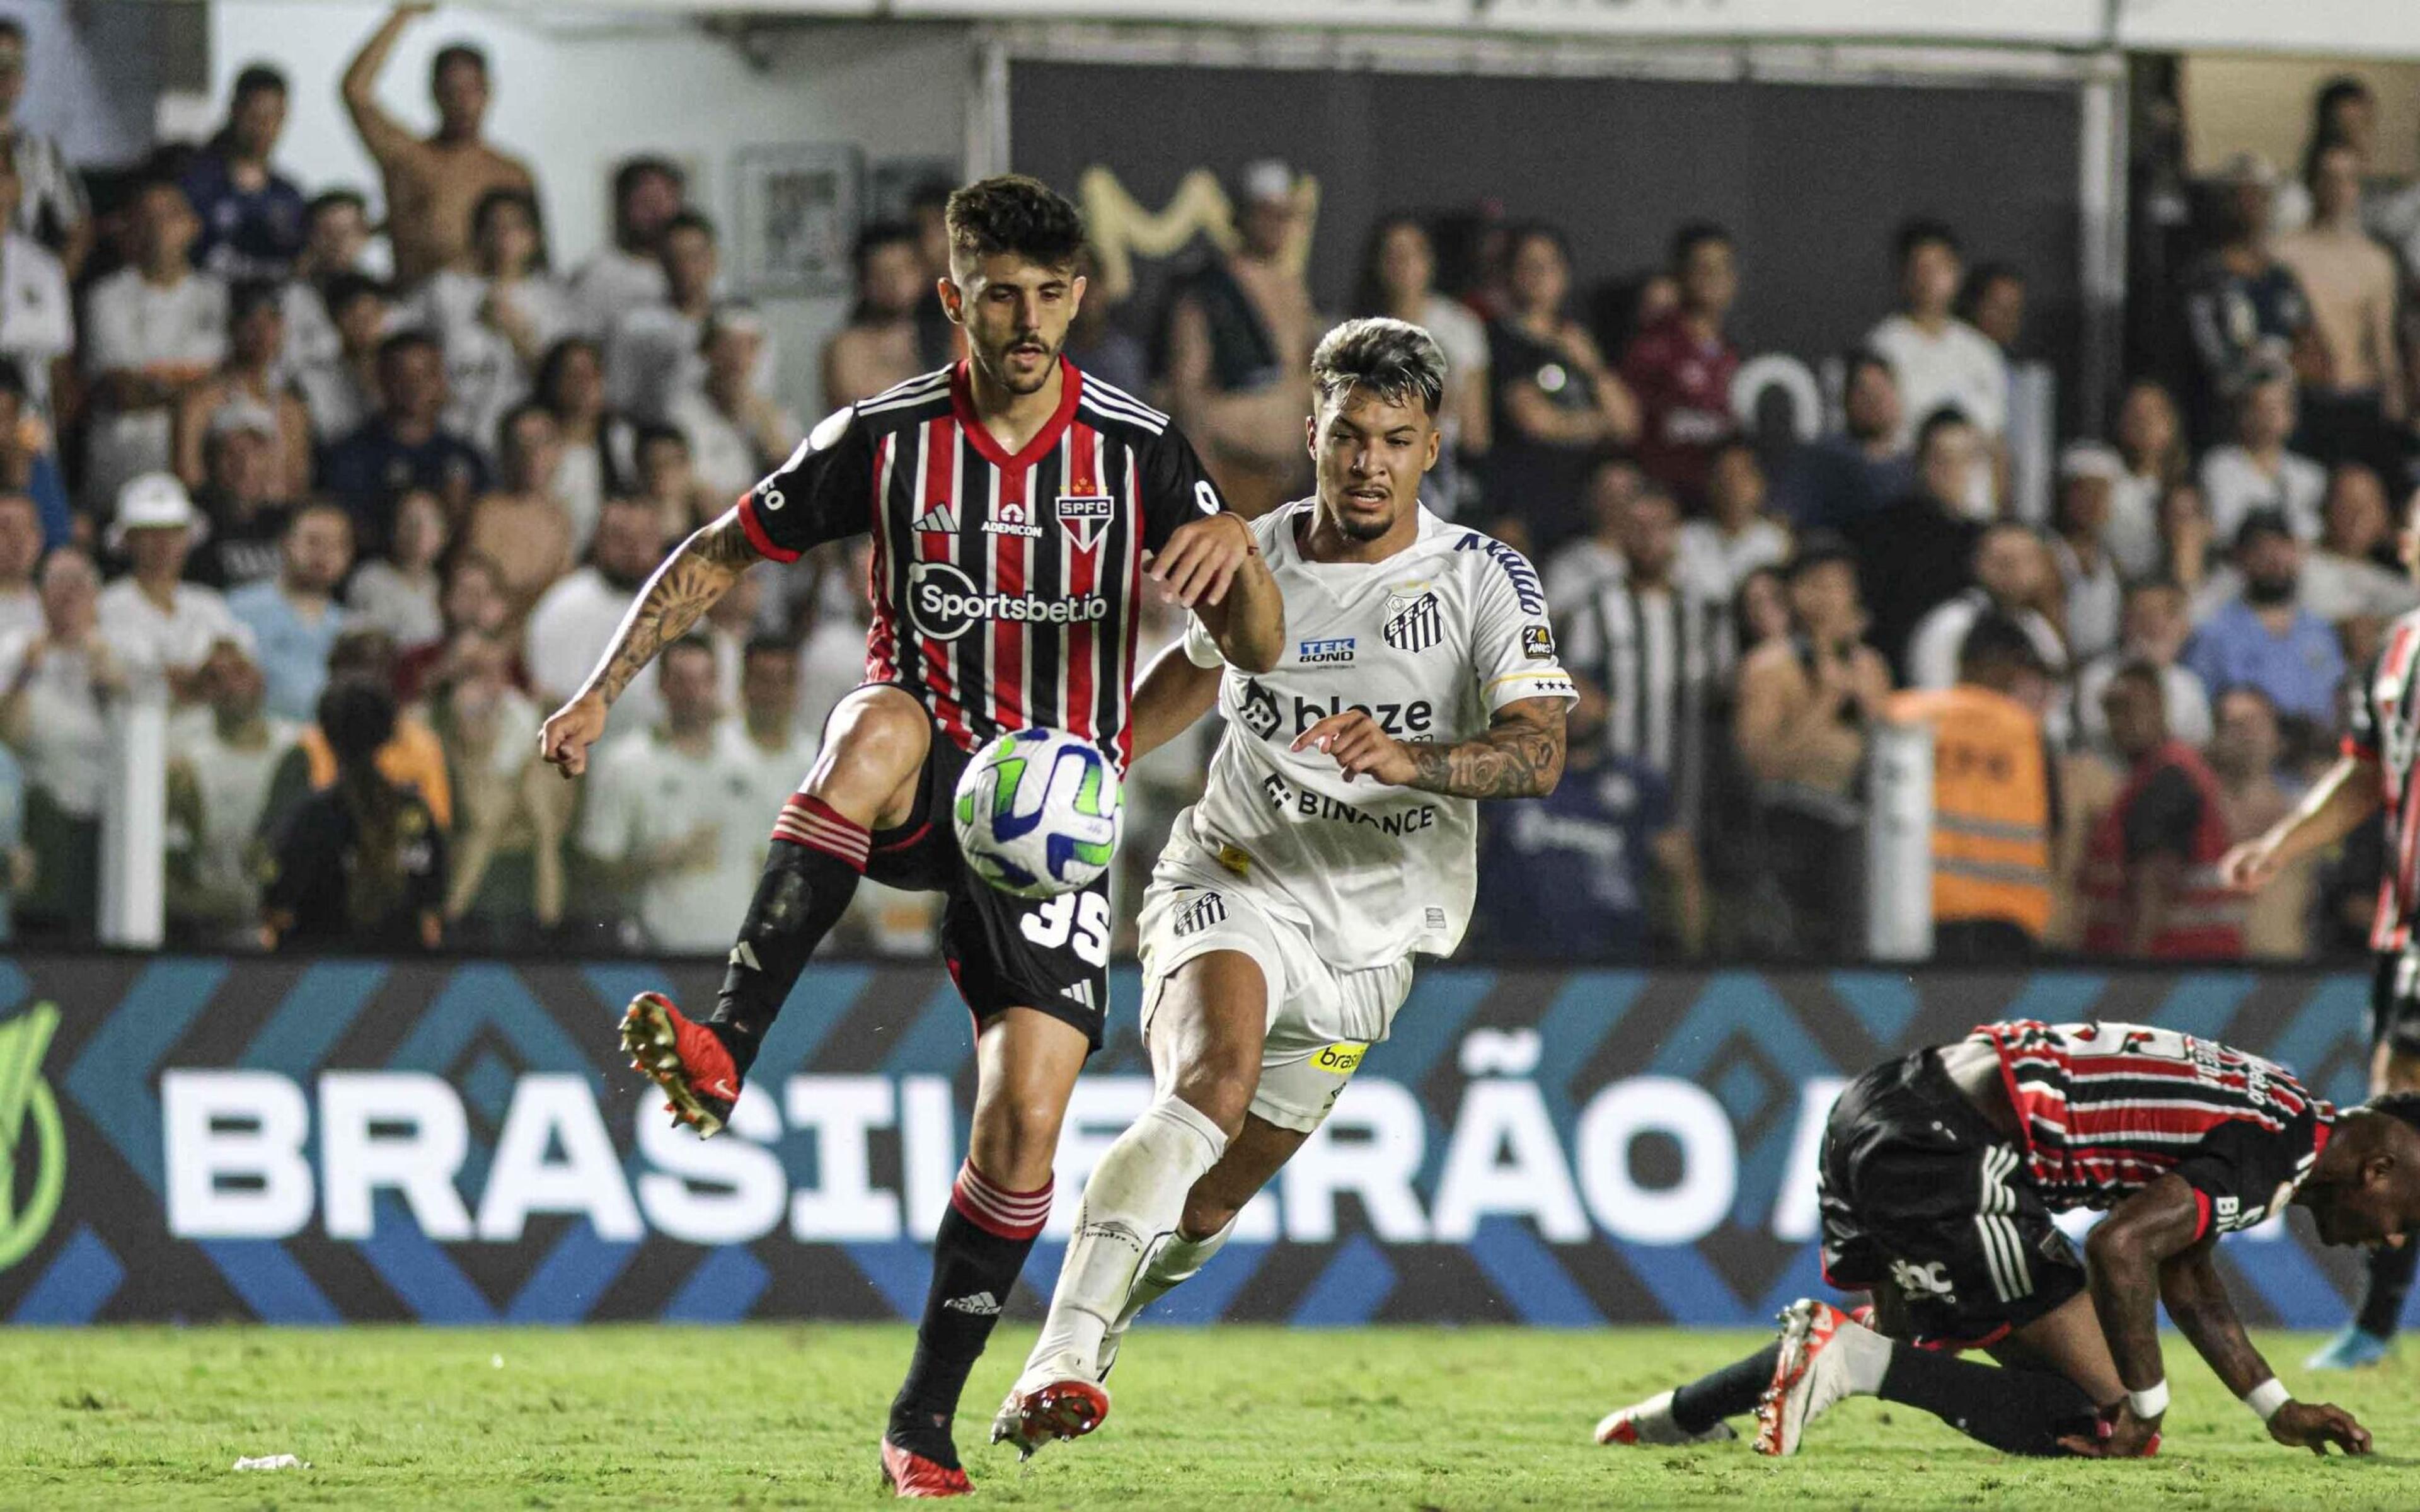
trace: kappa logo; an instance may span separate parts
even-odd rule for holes
[[[1417,653],[1436,645],[1442,640],[1442,617],[1440,604],[1435,592],[1424,592],[1412,598],[1389,593],[1386,605],[1388,616],[1382,630],[1382,637],[1387,644],[1402,651]]]
[[[53,1090],[40,1074],[41,1064],[60,1017],[55,1005],[45,1001],[0,1028],[0,1271],[6,1271],[34,1249],[49,1230],[62,1200],[68,1150],[62,1119]]]
[[[1041,536],[1041,527],[1028,523],[1028,513],[1021,501],[1006,501],[1001,503],[992,517],[985,520],[980,528],[987,533],[1032,539]]]
[[[1247,730],[1257,738],[1268,739],[1280,728],[1281,718],[1275,695],[1255,679],[1246,679],[1238,717]]]
[[[1108,495],[1062,495],[1056,499],[1056,515],[1063,530],[1078,550],[1091,551],[1097,546],[1114,514],[1115,501]]]

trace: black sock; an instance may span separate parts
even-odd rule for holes
[[[742,1076],[746,1075],[762,1041],[814,951],[845,912],[861,877],[870,837],[817,800],[796,795],[784,809],[761,878],[733,950],[713,1014],[706,1022],[723,1041]]]
[[[1929,1412],[1954,1428],[1993,1448],[2017,1455],[2048,1456],[2063,1453],[2057,1440],[2065,1434],[2091,1434],[2097,1407],[2075,1383],[2054,1372],[1999,1367],[1896,1343],[1877,1396]]]
[[[1675,1390],[1670,1411],[1675,1424],[1686,1433],[1702,1433],[1722,1420],[1752,1413],[1763,1393],[1770,1387],[1777,1366],[1779,1349],[1777,1341],[1750,1356]]]
[[[891,1411],[889,1436],[900,1446],[950,1466],[958,1465],[949,1429],[970,1372],[985,1346],[1050,1207],[1051,1186],[1031,1193],[1012,1193],[989,1181],[969,1164],[963,1166],[935,1240],[932,1278],[909,1370]]]
[[[2382,1338],[2392,1338],[2398,1330],[2404,1305],[2414,1280],[2415,1267],[2420,1267],[2420,1251],[2408,1243],[2402,1247],[2381,1247],[2370,1252],[2366,1263],[2366,1289],[2355,1321],[2362,1330]]]

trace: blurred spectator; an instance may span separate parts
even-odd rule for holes
[[[1706,472],[1705,515],[1683,523],[1679,529],[1677,578],[1709,600],[1728,605],[1744,576],[1758,568],[1778,564],[1789,558],[1790,531],[1766,512],[1766,478],[1753,448],[1743,440],[1734,440],[1714,448]]]
[[[2381,555],[2392,551],[2395,532],[2386,491],[2377,473],[2360,463],[2343,463],[2333,471],[2324,505],[2322,534],[2304,563],[2300,593],[2305,606],[2322,620],[2338,625],[2356,618],[2389,620],[2420,605],[2420,594],[2408,576],[2381,565]]]
[[[642,501],[610,500],[602,513],[589,564],[562,578],[548,588],[529,616],[522,652],[537,701],[549,711],[564,704],[585,679],[640,589],[663,558],[667,540],[659,512]],[[660,717],[657,678],[634,678],[615,705],[614,723],[620,729],[641,729]]]
[[[2306,152],[2320,144],[2341,142],[2352,146],[2366,162],[2374,157],[2377,144],[2376,100],[2366,84],[2355,75],[2337,75],[2325,82],[2314,94],[2311,123],[2305,137]],[[2313,218],[2313,197],[2304,181],[2289,181],[2278,185],[2273,196],[2269,225],[2273,236],[2279,238],[2311,224]]]
[[[314,502],[295,510],[288,518],[281,545],[281,570],[275,579],[255,582],[229,594],[226,609],[251,631],[258,666],[266,682],[268,712],[278,717],[298,722],[308,719],[328,679],[328,659],[339,633],[349,625],[346,610],[335,602],[334,592],[349,571],[354,558],[350,519],[334,503]]]
[[[1623,518],[1630,503],[1646,486],[1645,476],[1636,463],[1625,457],[1605,457],[1589,471],[1583,497],[1590,532],[1567,540],[1545,563],[1542,580],[1550,607],[1558,609],[1576,604],[1602,584],[1619,578],[1623,570],[1621,539]]]
[[[167,916],[172,931],[198,945],[225,947],[238,932],[248,939],[259,914],[259,880],[267,856],[258,837],[273,775],[295,743],[296,724],[267,714],[262,673],[238,642],[224,639],[214,645],[197,671],[197,696],[209,716],[181,728],[168,762],[166,814],[170,837],[167,873]]]
[[[2379,466],[2395,466],[2403,449],[2392,430],[2407,412],[2396,320],[2399,280],[2395,259],[2364,229],[2362,219],[2362,152],[2350,142],[2323,139],[2313,144],[2304,169],[2314,209],[2310,225],[2277,239],[2275,256],[2294,275],[2308,300],[2323,366],[2302,392],[2302,444],[2326,462],[2355,458]]]
[[[1986,614],[1997,614],[2019,625],[2032,640],[2038,658],[2053,678],[2063,676],[2068,661],[2065,640],[2038,605],[2044,601],[2050,581],[2050,560],[2040,534],[2020,521],[2005,520],[1987,526],[1975,537],[1969,566],[1973,586],[1947,599],[1927,613],[1911,635],[1907,655],[1909,687],[1943,690],[1958,681],[1962,645],[1973,626]]]
[[[1754,568],[1742,579],[1734,595],[1732,609],[1734,641],[1741,660],[1771,641],[1786,639],[1792,633],[1792,613],[1787,582],[1781,566]]]
[[[579,841],[586,873],[627,896],[653,948],[674,952],[720,952],[728,947],[732,918],[746,909],[756,887],[768,826],[743,734],[721,718],[713,654],[703,642],[683,640],[664,648],[657,669],[664,718],[604,743],[592,766]]]
[[[950,319],[939,291],[939,284],[951,276],[951,239],[947,224],[947,203],[956,185],[947,177],[929,177],[914,189],[908,197],[908,218],[916,228],[918,245],[925,267],[924,292],[915,316],[920,346],[919,370],[927,372],[948,364],[965,355],[960,328]],[[1126,391],[1140,394],[1140,387]]]
[[[798,714],[799,728],[818,745],[830,709],[863,681],[864,645],[871,616],[870,596],[865,587],[871,580],[873,548],[871,535],[861,535],[846,543],[841,562],[821,592],[822,612],[809,614],[801,649]],[[1193,788],[1183,795],[1176,807],[1189,803],[1199,791],[1198,774]]]
[[[36,858],[25,841],[27,782],[22,764],[5,744],[0,744],[0,944],[14,940],[14,916],[17,897],[33,884]]]
[[[1087,280],[1088,289],[1069,325],[1063,352],[1081,371],[1128,393],[1145,393],[1151,386],[1150,354],[1146,346],[1125,329],[1116,316],[1117,306],[1098,281],[1096,254],[1088,246],[1078,255],[1078,274]],[[938,304],[929,288],[911,320],[918,330],[920,356],[929,351],[921,312]],[[942,329],[954,340],[959,329],[943,317]],[[956,352],[945,349],[944,358],[954,363]]]
[[[2102,696],[2112,677],[2122,666],[2140,663],[2159,675],[2165,724],[2176,738],[2197,748],[2210,742],[2214,728],[2208,692],[2200,677],[2180,661],[2192,632],[2185,591],[2170,579],[2151,578],[2129,584],[2124,596],[2120,647],[2085,665],[2078,677],[2075,698],[2078,731],[2090,748],[2111,749]]]
[[[2293,272],[2272,255],[2265,235],[2274,170],[2254,155],[2244,154],[2232,161],[2221,176],[2223,193],[2217,207],[2216,245],[2184,272],[2184,313],[2195,364],[2195,386],[2190,397],[2195,438],[2206,443],[2220,434],[2242,375],[2256,362],[2289,362],[2296,371],[2316,371],[2322,361],[2309,302]]]
[[[109,642],[118,667],[137,687],[163,681],[170,696],[180,702],[191,696],[192,674],[220,638],[232,637],[248,645],[250,637],[216,590],[181,579],[195,539],[207,531],[183,486],[166,472],[152,472],[133,478],[119,491],[116,517],[106,537],[110,549],[130,558],[132,571],[101,592],[97,607],[101,633]]]
[[[2280,363],[2263,363],[2248,369],[2235,399],[2235,440],[2208,450],[2200,469],[2200,484],[2213,530],[2220,540],[2232,540],[2247,516],[2260,510],[2281,511],[2298,541],[2316,540],[2320,529],[2320,504],[2328,484],[2326,471],[2317,462],[2287,450],[2295,427],[2295,386],[2291,372]]]
[[[20,369],[14,361],[0,355],[0,490],[24,493],[36,507],[44,547],[67,544],[77,537],[79,525],[89,520],[71,512],[62,473],[52,451],[52,428],[30,409]]]
[[[2160,572],[2164,553],[2160,517],[2161,503],[2169,490],[2188,477],[2190,459],[2173,398],[2163,385],[2148,378],[2130,382],[2120,404],[2116,427],[2116,447],[2124,466],[2112,486],[2104,540],[2122,578],[2130,581]]]
[[[1740,433],[1731,407],[1730,388],[1742,357],[1724,329],[1740,286],[1736,252],[1728,231],[1709,222],[1685,224],[1672,238],[1668,267],[1680,292],[1680,307],[1642,328],[1621,357],[1621,376],[1637,399],[1639,415],[1637,452],[1642,467],[1694,510],[1703,506],[1709,469],[1718,448]]]
[[[385,112],[377,100],[377,79],[402,31],[430,8],[421,4],[400,4],[349,65],[342,81],[342,98],[364,146],[381,171],[397,285],[411,290],[435,272],[467,263],[473,234],[473,210],[491,190],[509,189],[535,195],[535,181],[525,164],[489,146],[480,135],[491,88],[485,54],[471,44],[456,41],[438,50],[431,66],[430,89],[440,124],[431,137],[419,138]]]
[[[575,559],[570,514],[551,490],[562,446],[551,415],[533,402],[512,410],[502,424],[499,487],[477,500],[461,532],[463,543],[496,563],[512,613],[508,624],[518,625],[542,593],[572,568]]]
[[[1859,797],[1868,727],[1892,688],[1882,656],[1861,640],[1867,623],[1859,601],[1855,557],[1839,538],[1818,533],[1801,541],[1787,573],[1794,629],[1789,638],[1760,646],[1742,665],[1733,730],[1741,757],[1759,787],[1760,858],[1767,871],[1752,922],[1772,936],[1760,942],[1781,951],[1823,956],[1862,937],[1862,807]]]
[[[1512,802],[1490,816],[1478,862],[1481,933],[1492,954],[1528,961],[1644,962],[1653,957],[1652,890],[1659,882],[1671,895],[1676,944],[1690,958],[1703,953],[1708,902],[1692,838],[1672,809],[1667,779],[1634,760],[1607,756],[1596,732],[1582,726],[1571,743],[1561,781],[1546,797]]]
[[[25,82],[28,48],[23,23],[11,17],[0,17],[0,139],[5,139],[8,170],[22,191],[9,205],[6,224],[16,233],[44,245],[71,278],[80,271],[93,240],[90,208],[80,175],[68,161],[56,138],[30,130],[15,119]]]
[[[2027,307],[2024,274],[2009,263],[1987,262],[1975,266],[1963,281],[1955,307],[1958,317],[1982,334],[1997,352],[2004,370],[2009,405],[2002,449],[2007,471],[1999,508],[2037,522],[2046,511],[2055,477],[2051,445],[2057,424],[2053,383],[2026,380],[2022,354]]]
[[[753,305],[729,300],[717,305],[701,338],[706,371],[700,388],[675,396],[670,418],[688,438],[698,482],[718,498],[734,501],[772,471],[805,434],[795,413],[776,403],[756,386],[755,376],[766,341],[766,328]]]
[[[752,768],[752,788],[758,813],[778,814],[787,798],[800,787],[814,763],[820,743],[818,731],[802,729],[797,717],[801,687],[801,659],[799,646],[776,638],[754,638],[744,643],[738,689],[740,745]],[[770,841],[759,850],[759,865]]]
[[[679,540],[729,509],[734,501],[706,488],[696,476],[688,438],[676,427],[663,424],[642,424],[637,427],[635,448],[639,496],[657,508],[666,536]]]
[[[846,324],[826,344],[821,369],[825,406],[829,411],[867,399],[928,369],[921,367],[915,313],[930,284],[912,224],[903,222],[876,222],[860,232],[853,252],[857,296]]]
[[[2008,425],[2009,384],[2006,358],[1991,340],[1951,313],[1963,277],[1962,255],[1955,233],[1943,223],[1918,220],[1900,228],[1896,244],[1901,306],[1869,332],[1865,343],[1892,363],[1901,402],[1902,442],[1912,439],[1919,423],[1947,406],[1964,415],[1987,447],[1998,443]],[[1987,515],[1993,493],[1989,471],[1978,470],[1961,500],[1971,514]]]
[[[616,167],[613,188],[613,236],[611,243],[596,252],[572,273],[568,288],[583,332],[600,340],[622,312],[662,301],[666,288],[659,242],[664,227],[683,209],[686,183],[682,169],[667,159],[650,154],[627,159]]]
[[[1568,250],[1559,231],[1532,225],[1512,234],[1509,243],[1511,313],[1490,327],[1490,374],[1494,387],[1487,490],[1492,514],[1519,522],[1529,556],[1544,561],[1586,528],[1581,492],[1600,449],[1632,442],[1640,431],[1639,407],[1624,383],[1610,371],[1586,330],[1563,312],[1572,281]]]
[[[445,675],[428,712],[432,726],[443,747],[458,805],[458,821],[452,831],[452,871],[445,911],[449,921],[466,921],[481,938],[509,938],[515,927],[552,928],[563,917],[566,883],[562,845],[576,794],[536,758],[540,711],[513,683],[511,652],[504,641],[476,631],[465,631],[452,646]]]
[[[427,724],[407,711],[396,717],[389,737],[377,752],[378,766],[389,780],[418,794],[441,829],[451,829],[454,814],[451,786],[442,746]],[[298,732],[296,752],[277,772],[268,810],[273,820],[288,812],[305,793],[327,791],[338,776],[336,756],[328,733],[316,721]],[[327,660],[330,688],[344,683],[362,683],[384,691],[396,686],[398,666],[395,645],[381,630],[355,626],[340,634]]]
[[[137,186],[128,212],[132,259],[130,265],[95,282],[85,295],[82,365],[91,380],[94,410],[87,445],[86,497],[107,499],[131,477],[172,467],[171,417],[184,389],[209,376],[227,353],[228,291],[217,278],[194,270],[188,256],[200,224],[175,182],[156,178]]]
[[[2055,673],[2041,658],[2031,630],[2004,614],[1990,611],[1975,621],[1959,648],[1955,683],[1944,688],[1902,691],[1887,700],[1885,716],[1895,723],[1928,725],[1932,733],[1931,902],[1934,960],[1976,964],[2022,962],[2036,953],[2049,926],[2053,908],[2053,838],[2058,828],[2056,774],[2041,715],[2055,689]]]
[[[284,318],[276,286],[254,282],[237,286],[229,295],[227,346],[225,363],[217,373],[187,387],[177,402],[172,425],[173,469],[189,488],[199,490],[207,485],[206,443],[213,426],[231,409],[266,413],[271,420],[277,494],[280,499],[297,499],[308,490],[313,462],[310,416],[283,378]]]
[[[435,336],[445,353],[449,399],[444,423],[484,451],[500,447],[496,430],[505,413],[528,396],[535,367],[551,343],[575,326],[571,298],[551,275],[535,198],[525,190],[497,189],[483,194],[474,207],[469,265],[434,272],[398,314],[398,318]]]
[[[190,580],[225,592],[273,577],[278,569],[280,540],[285,532],[291,497],[278,486],[278,426],[274,416],[267,409],[241,403],[223,407],[211,417],[203,443],[204,483],[195,500],[209,526],[188,559],[185,575]]]
[[[37,570],[43,554],[43,537],[34,501],[20,492],[0,492],[0,638],[21,631],[37,632],[42,624],[41,595],[36,584]]]
[[[365,202],[358,190],[340,188],[321,192],[309,201],[305,212],[302,244],[282,286],[281,301],[286,319],[286,360],[288,375],[298,377],[314,365],[333,362],[340,350],[337,290],[340,281],[369,278],[365,263],[370,233]],[[374,351],[378,331],[364,346]],[[341,434],[347,425],[326,434]]]
[[[2108,651],[2119,640],[2122,605],[2121,575],[2108,543],[2112,501],[2126,468],[2117,451],[2099,442],[2076,442],[2064,449],[2059,460],[2058,489],[2049,547],[2061,586],[2065,611],[2063,639],[2071,661],[2082,662]]]
[[[1888,359],[1862,347],[1846,358],[1843,394],[1843,428],[1793,452],[1781,491],[1781,510],[1801,528],[1845,530],[1913,491],[1916,481],[1910,450],[1900,438],[1903,410],[1896,376]]]
[[[1863,603],[1872,615],[1868,639],[1895,665],[1903,665],[1916,626],[1936,606],[1955,596],[1968,585],[1970,561],[1980,527],[1965,515],[1962,501],[1980,463],[1976,427],[1955,408],[1943,408],[1929,416],[1917,432],[1916,486],[1912,491],[1880,510],[1855,518],[1846,533],[1858,551]]]
[[[319,308],[317,318],[327,323],[328,343],[293,369],[293,382],[304,403],[315,433],[324,442],[341,441],[371,419],[380,408],[380,360],[388,332],[389,304],[385,289],[371,278],[349,272],[336,275],[326,285],[323,308],[316,291],[307,304],[289,298],[286,302],[289,322],[288,351],[296,346],[290,331],[298,310]]]
[[[7,154],[0,154],[0,224],[10,227],[0,234],[0,355],[15,362],[36,418],[47,421],[53,416],[53,397],[76,342],[74,305],[65,270],[54,255],[21,228],[22,181]],[[17,83],[7,68],[9,38],[6,18],[0,18],[0,104],[7,104]]]
[[[2026,285],[2023,272],[2006,262],[1978,264],[1966,275],[1956,301],[1955,315],[1998,347],[2005,358],[2012,359],[2022,340],[2026,311]]]
[[[379,412],[331,448],[322,471],[322,486],[353,515],[358,541],[375,550],[386,540],[394,501],[414,487],[436,493],[455,519],[462,519],[489,484],[487,465],[478,450],[442,424],[447,405],[447,385],[442,351],[434,339],[422,332],[404,332],[382,339],[376,367]]]
[[[78,548],[54,549],[43,562],[40,576],[43,624],[0,637],[0,734],[22,761],[25,781],[23,836],[35,860],[32,884],[16,898],[16,922],[23,933],[56,932],[89,936],[97,912],[100,832],[113,748],[105,703],[126,687],[123,668],[97,619],[99,579],[92,563]]]
[[[287,116],[287,86],[285,75],[266,64],[254,64],[238,72],[225,125],[187,162],[179,185],[200,222],[200,233],[191,251],[196,265],[227,281],[284,278],[304,244],[305,200],[294,181],[276,172],[270,162]]]
[[[2278,780],[2285,747],[2275,709],[2259,690],[2246,687],[2223,690],[2216,702],[2216,734],[2209,745],[2208,760],[2219,784],[2221,808],[2230,842],[2245,841],[2264,833],[2293,808],[2297,795]],[[2306,855],[2291,863],[2250,898],[2246,921],[2246,952],[2256,958],[2300,961],[2307,956],[2310,944],[2309,918],[2315,895],[2318,856]]]
[[[439,640],[443,636],[439,563],[451,541],[444,508],[432,493],[415,489],[399,500],[386,556],[364,563],[352,576],[346,596],[349,622],[383,631],[398,647],[417,647]]]
[[[1424,224],[1416,216],[1398,213],[1380,218],[1365,248],[1352,313],[1357,316],[1389,316],[1420,326],[1435,339],[1447,359],[1446,387],[1439,425],[1442,437],[1437,463],[1421,487],[1422,501],[1447,518],[1456,517],[1466,501],[1465,466],[1483,455],[1491,445],[1489,349],[1485,326],[1467,307],[1437,291],[1435,250]]]
[[[2209,689],[2252,685],[2269,697],[2281,715],[2306,720],[2323,729],[2334,727],[2336,688],[2347,670],[2335,630],[2299,601],[2304,549],[2282,516],[2273,511],[2258,511],[2246,517],[2237,540],[2235,563],[2243,581],[2241,595],[2225,603],[2198,625],[2184,659]]]
[[[698,345],[713,305],[719,272],[719,254],[713,223],[694,211],[683,211],[665,225],[659,240],[666,288],[661,301],[628,308],[613,324],[605,348],[607,394],[612,407],[642,422],[663,423],[675,395],[693,384],[702,362]]]
[[[1167,407],[1192,441],[1232,506],[1249,519],[1295,496],[1310,473],[1298,431],[1309,406],[1309,359],[1319,329],[1300,252],[1308,222],[1294,172],[1283,162],[1261,160],[1244,169],[1234,219],[1237,245],[1185,277],[1171,293],[1159,363]]]
[[[2085,949],[2095,955],[2159,959],[2234,959],[2242,955],[2245,900],[2226,886],[2216,869],[2229,843],[2219,781],[2195,749],[2173,737],[2165,725],[2160,678],[2154,669],[2130,664],[2115,673],[2102,695],[2108,728],[2128,770],[2124,787],[2092,832],[2080,882],[2086,914]]]
[[[333,783],[302,802],[281,824],[262,903],[262,942],[272,950],[289,943],[382,951],[435,950],[442,942],[446,877],[445,840],[422,795],[381,772],[380,755],[397,727],[393,697],[370,680],[349,679],[333,683],[321,697],[317,717],[335,766]]]
[[[563,448],[552,491],[571,516],[576,551],[584,551],[593,537],[604,500],[635,490],[637,430],[627,418],[606,408],[603,361],[598,346],[587,337],[566,337],[551,348],[537,369],[534,397],[554,418]]]
[[[2171,486],[2159,504],[2167,575],[2184,588],[2190,597],[2201,593],[2210,576],[2214,533],[2199,488],[2189,480]]]
[[[458,549],[451,551],[440,604],[442,631],[441,638],[406,647],[396,656],[393,671],[398,698],[410,702],[422,698],[443,669],[453,642],[468,630],[501,638],[506,627],[511,609],[502,591],[500,574],[493,563],[473,550]],[[515,685],[526,690],[532,686],[517,651],[513,657]]]

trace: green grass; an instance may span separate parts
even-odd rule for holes
[[[1588,1436],[1600,1412],[1742,1353],[1755,1335],[1669,1331],[1153,1329],[1143,1327],[1118,1370],[1114,1414],[1091,1440],[1049,1447],[1025,1471],[982,1433],[1032,1335],[1006,1327],[973,1379],[961,1443],[986,1504],[1042,1507],[1721,1507],[2058,1508],[2062,1512],[2145,1512],[2157,1508],[2412,1508],[2420,1505],[2420,1367],[2396,1365],[2339,1382],[2332,1394],[2373,1428],[2380,1452],[2367,1461],[2320,1460],[2273,1445],[2173,1337],[2167,1346],[2176,1396],[2164,1453],[2151,1463],[2038,1462],[1997,1456],[1908,1410],[1854,1401],[1816,1425],[1799,1458],[1766,1462],[1738,1444],[1678,1451],[1599,1450]],[[0,1330],[0,1508],[82,1506],[854,1506],[875,1502],[874,1438],[910,1339],[903,1327],[753,1327],[721,1330],[632,1327],[572,1330]],[[236,1457],[286,1452],[311,1461],[308,1471],[235,1474]],[[2307,1339],[2262,1340],[2293,1386]]]

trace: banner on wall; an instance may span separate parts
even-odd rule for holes
[[[712,966],[76,957],[0,960],[0,1317],[23,1325],[229,1319],[301,1323],[913,1318],[922,1304],[932,1233],[962,1151],[972,1074],[966,1012],[940,973],[830,964],[809,972],[768,1043],[727,1136],[705,1143],[673,1127],[620,1062],[613,1026],[628,996],[651,986],[706,1001]],[[2221,1038],[2282,1059],[2337,1099],[2361,1093],[2363,980],[2313,974],[1544,973],[1440,967],[1423,973],[1390,1041],[1373,1048],[1329,1120],[1243,1219],[1235,1243],[1166,1306],[1176,1320],[1756,1323],[1795,1295],[1819,1290],[1813,1164],[1823,1116],[1842,1081],[1885,1057],[2004,1015],[2133,1018]],[[1051,1283],[1084,1173],[1151,1095],[1129,1012],[1119,1014],[1072,1107],[1058,1159],[1059,1206],[1011,1311],[1032,1317]],[[2304,1327],[2338,1322],[2353,1265],[2294,1227],[2273,1225],[2226,1244],[2247,1317]],[[1131,967],[1115,980],[1114,1002],[1136,1001]]]
[[[1846,39],[1934,42],[2011,42],[2068,46],[2096,46],[2104,32],[2104,0],[2002,0],[1991,6],[1945,6],[1937,0],[1490,0],[1480,8],[1480,24],[1498,30],[1653,37]]]
[[[1234,25],[1403,26],[1451,29],[1469,24],[1475,0],[892,0],[890,13],[901,17],[952,17],[985,20],[1088,20],[1226,23]]]

